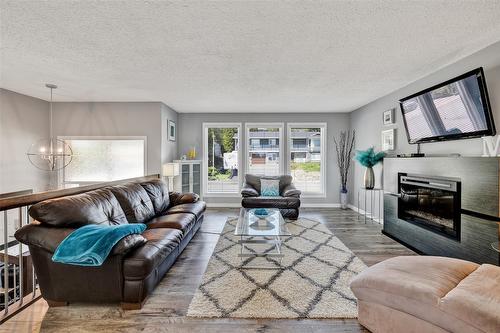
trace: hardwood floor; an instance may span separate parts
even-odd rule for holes
[[[31,306],[0,326],[0,332],[156,332],[278,332],[368,332],[353,319],[333,320],[261,320],[239,319],[202,319],[185,317],[190,302],[199,284],[227,217],[238,215],[238,209],[212,209],[207,210],[204,222],[200,230],[154,292],[158,297],[148,299],[142,310],[122,311],[117,304],[103,305],[71,304],[67,307],[49,308],[43,298]],[[322,222],[362,260],[369,266],[388,258],[400,255],[413,255],[414,253],[391,239],[381,234],[381,226],[374,222],[365,223],[353,210],[327,209],[311,209],[301,209],[301,216]]]

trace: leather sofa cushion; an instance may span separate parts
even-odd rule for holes
[[[447,295],[441,299],[439,306],[444,312],[457,317],[473,326],[479,330],[486,332],[496,332],[500,331],[500,267],[488,264],[484,264],[465,278],[452,290]]]
[[[36,221],[24,226],[15,232],[15,238],[24,244],[44,249],[45,250],[54,253],[58,245],[70,234],[75,230],[75,228],[57,227],[42,224]]]
[[[181,230],[184,235],[189,232],[195,223],[196,219],[195,215],[190,213],[176,213],[174,214],[159,216],[153,219],[147,223],[147,229],[162,228],[169,228]]]
[[[197,220],[198,219],[199,219],[206,209],[206,203],[203,201],[196,201],[198,202],[181,204],[172,207],[167,211],[167,215],[168,214],[189,213],[194,214]]]
[[[301,194],[301,191],[296,188],[293,184],[290,184],[285,187],[284,188],[281,194],[282,196],[289,197],[295,197],[299,198]]]
[[[280,194],[282,193],[285,187],[292,183],[293,178],[289,175],[273,176],[261,176],[250,174],[246,174],[245,177],[245,183],[251,186],[257,190],[260,195],[261,191],[261,187],[260,180],[263,179],[275,179],[279,180],[279,188]]]
[[[187,203],[193,203],[198,201],[199,199],[199,195],[195,193],[189,192],[182,193],[178,192],[169,192],[170,198],[170,202],[171,206],[174,206]]]
[[[60,227],[77,227],[89,224],[97,224],[114,225],[128,223],[125,214],[120,204],[117,199],[109,189],[99,189],[81,194],[46,200],[32,206],[29,210],[29,215],[36,220],[49,225]]]
[[[257,192],[257,190],[250,185],[245,183],[241,191],[241,195],[244,197],[255,197],[259,196],[259,192]]]
[[[141,235],[143,234],[131,234],[124,237],[114,246],[112,250],[111,255],[124,255],[128,253],[130,251],[146,243],[146,239]]]
[[[167,228],[158,228],[154,229],[148,229],[143,232],[142,235],[146,240],[145,244],[130,252],[128,256],[125,257],[123,265],[123,273],[126,280],[138,280],[143,279],[150,275],[165,259],[172,251],[177,251],[177,248],[182,238],[182,233],[180,230]]]
[[[139,183],[128,183],[128,184],[109,187],[109,188],[115,196],[122,208],[129,223],[144,223],[155,216],[155,212],[150,198],[145,189]]]
[[[170,204],[169,194],[167,185],[163,180],[159,179],[149,181],[140,183],[140,185],[144,188],[151,200],[154,209],[155,215],[163,215],[167,210]]]
[[[300,199],[295,197],[244,197],[242,200],[242,206],[245,208],[277,208],[281,209],[292,208],[300,208]]]

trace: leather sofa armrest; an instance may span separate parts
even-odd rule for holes
[[[176,192],[169,192],[169,196],[171,205],[169,206],[174,206],[182,204],[190,203],[194,203],[198,201],[199,199],[199,195],[195,193],[189,192],[184,193]]]
[[[299,198],[301,194],[301,191],[297,189],[296,188],[293,184],[290,184],[283,188],[282,195],[284,197],[294,197]]]
[[[17,240],[26,245],[41,248],[49,252],[54,253],[57,247],[62,241],[66,237],[76,229],[74,228],[64,228],[47,226],[35,221],[35,222],[24,226],[16,231],[14,235]]]
[[[130,251],[146,243],[147,241],[142,235],[138,234],[130,234],[123,238],[114,246],[112,250],[111,255],[124,255]]]
[[[258,197],[259,195],[258,191],[253,187],[250,185],[246,183],[245,183],[242,188],[241,193],[242,196],[245,197]]]

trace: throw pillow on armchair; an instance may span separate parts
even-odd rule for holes
[[[280,195],[279,190],[279,180],[275,179],[262,179],[260,180],[261,184],[261,196],[278,196]]]

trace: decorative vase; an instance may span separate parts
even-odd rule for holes
[[[374,174],[373,169],[372,167],[367,167],[364,174],[364,185],[365,189],[373,189],[375,185],[375,178]]]
[[[196,151],[196,147],[193,147],[188,151],[187,156],[190,160],[194,160],[195,159],[197,155]]]
[[[347,190],[341,190],[340,193],[340,199],[341,209],[347,209],[348,198],[348,194]]]

